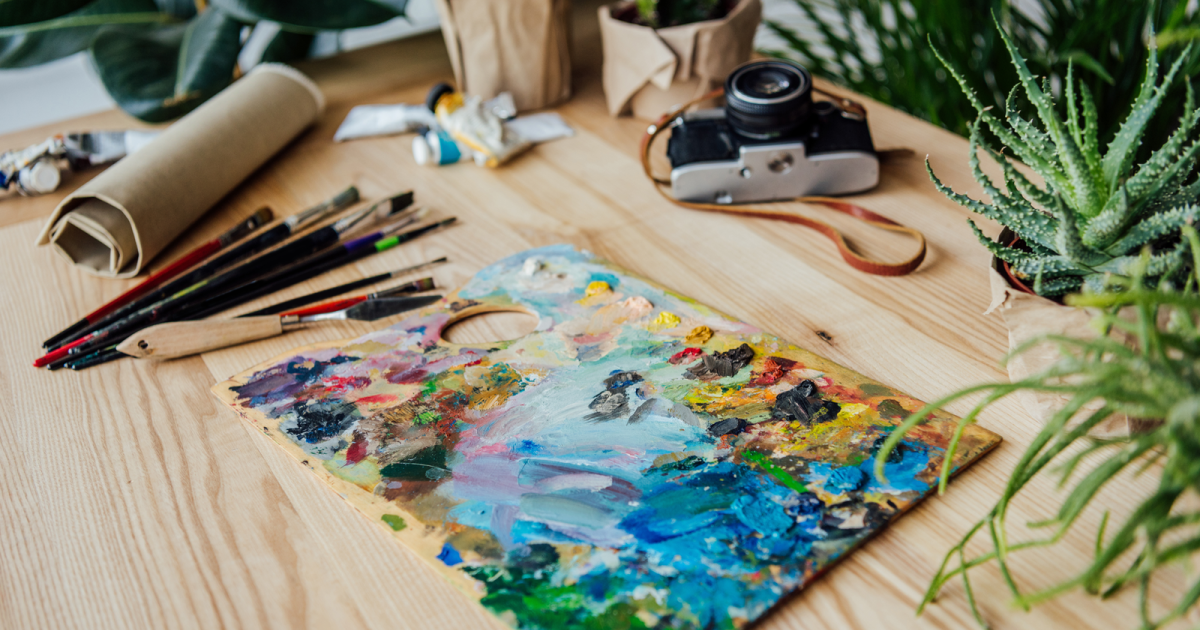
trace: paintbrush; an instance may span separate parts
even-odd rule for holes
[[[91,333],[130,315],[138,310],[190,287],[214,275],[224,268],[267,249],[285,240],[300,227],[313,223],[358,201],[359,193],[356,187],[351,186],[336,196],[308,209],[283,219],[280,223],[256,235],[180,277],[118,309],[74,334],[63,339],[65,347]]]
[[[392,248],[432,231],[453,223],[457,219],[453,217],[441,221],[382,239],[346,252],[342,255],[315,265],[306,265],[300,269],[290,272],[286,269],[269,278],[265,278],[249,291],[239,289],[195,305],[189,308],[190,312],[180,319],[200,319],[235,307],[263,296],[271,294],[369,256]]]
[[[374,243],[416,222],[428,214],[428,208],[421,208],[405,214],[401,218],[382,229],[366,235],[344,241],[335,246],[312,255],[274,273],[231,288],[209,298],[204,302],[197,305],[195,311],[197,315],[188,319],[199,319],[214,311],[207,310],[213,305],[224,303],[237,299],[239,303],[243,303],[242,297],[248,295],[261,296],[274,292],[265,288],[273,286],[280,288],[279,281],[300,274],[309,269],[327,265],[332,262],[351,256],[362,250],[369,250]]]
[[[417,293],[431,290],[436,287],[433,278],[429,277],[377,292],[332,301],[296,310],[280,311],[276,313],[282,316],[300,316],[332,312],[342,310],[368,300],[396,297],[410,293]],[[243,318],[250,315],[242,315],[237,318]]]
[[[66,367],[73,370],[79,370],[128,356],[116,350],[116,344],[96,350],[95,352],[77,358],[72,357],[60,367]]]
[[[198,264],[205,259],[245,237],[272,220],[273,214],[270,208],[264,207],[225,233],[195,248],[174,261],[139,284],[93,311],[80,320],[44,342],[42,346],[49,348],[85,329],[122,306],[131,302],[138,297]]]
[[[137,332],[118,345],[116,349],[125,354],[139,358],[176,358],[276,336],[308,323],[337,320],[373,321],[431,304],[441,299],[440,295],[369,300],[339,311],[300,316],[292,315],[285,316],[273,315],[227,320],[176,322],[155,325]]]
[[[117,342],[124,335],[157,322],[175,318],[187,305],[227,287],[281,267],[299,258],[303,258],[336,242],[341,234],[347,231],[375,210],[377,206],[369,206],[352,213],[328,226],[318,229],[273,250],[213,277],[200,282],[146,307],[106,327],[92,333],[78,345],[67,350],[68,354],[81,354],[90,352],[101,346]]]
[[[395,277],[408,274],[427,267],[448,261],[445,256],[431,261],[408,267],[367,277],[295,298],[239,316],[241,317],[276,314],[339,295],[367,286],[388,280]]]

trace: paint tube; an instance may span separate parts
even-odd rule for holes
[[[362,105],[352,108],[335,133],[334,140],[338,142],[353,139],[410,132],[422,127],[433,127],[436,123],[433,114],[428,108],[422,105],[394,104],[390,105]]]
[[[126,131],[104,131],[55,135],[41,143],[29,147],[0,154],[0,190],[14,187],[21,195],[32,196],[50,193],[57,189],[61,181],[60,162],[65,162],[68,169],[73,171],[93,166],[110,164],[139,149],[158,135],[157,131],[130,130]]]
[[[516,132],[506,127],[503,120],[492,111],[486,108],[482,99],[447,89],[444,84],[434,87],[434,94],[441,93],[433,107],[439,125],[454,139],[482,156],[477,162],[489,167],[497,167],[531,147],[533,143]]]
[[[413,155],[418,165],[438,166],[452,164],[471,158],[477,155],[467,147],[459,144],[447,133],[439,129],[432,129],[414,138],[412,145]]]
[[[544,112],[518,117],[503,123],[507,129],[534,143],[541,143],[561,138],[574,136],[575,131],[555,112]]]

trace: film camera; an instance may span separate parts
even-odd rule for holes
[[[725,82],[725,109],[708,109],[684,114],[674,120],[667,152],[672,167],[671,182],[674,195],[679,200],[725,204],[784,199],[808,195],[839,195],[870,189],[878,183],[878,161],[863,110],[827,101],[813,101],[811,75],[800,65],[782,60],[748,62],[734,70]]]

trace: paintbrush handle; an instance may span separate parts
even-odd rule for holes
[[[120,352],[139,358],[176,358],[218,349],[279,335],[284,331],[281,318],[277,316],[262,316],[229,320],[173,322],[155,325],[136,332],[116,347]]]

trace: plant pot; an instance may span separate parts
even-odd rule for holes
[[[730,72],[739,65],[749,60],[753,50],[753,39],[761,18],[762,8],[760,0],[740,0],[724,18],[659,29],[634,24],[619,18],[634,7],[632,1],[602,6],[599,13],[603,52],[603,86],[609,113],[615,116],[630,112],[640,119],[655,120],[673,107],[698,97],[722,85]]]
[[[1010,351],[1038,337],[1045,335],[1064,335],[1082,339],[1094,339],[1098,333],[1090,324],[1096,312],[1092,310],[1068,306],[1035,294],[1027,288],[1023,289],[1013,283],[1003,261],[993,256],[988,270],[992,296],[992,301],[985,314],[999,311],[1007,328]],[[1016,382],[1046,369],[1060,358],[1058,347],[1048,344],[1039,344],[1009,358],[1007,365],[1010,381]],[[1056,393],[1022,390],[1015,394],[1028,413],[1044,424],[1067,402],[1068,397]],[[1091,434],[1096,437],[1127,437],[1134,428],[1130,419],[1122,415],[1114,415],[1092,430]],[[1000,235],[1000,243],[1012,243],[1016,237],[1007,227]],[[1102,404],[1098,402],[1084,408],[1084,412],[1098,410]]]
[[[570,97],[569,14],[570,0],[436,0],[437,7],[457,86],[462,92],[487,99],[503,92],[511,92],[518,111],[540,109],[565,101]]]

